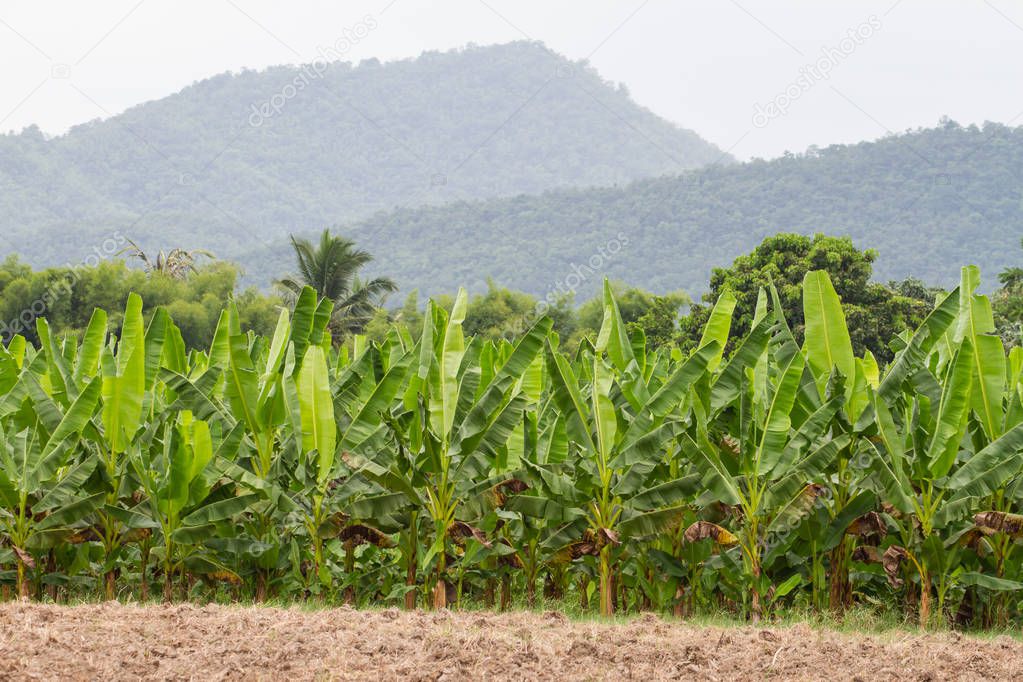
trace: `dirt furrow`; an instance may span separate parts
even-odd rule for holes
[[[184,605],[139,607],[112,603],[70,607],[9,603],[0,605],[0,680],[227,679],[340,679],[409,680],[550,679],[583,680],[737,679],[918,680],[1023,678],[1023,643],[1004,636],[992,639],[965,637],[953,633],[927,634],[904,632],[862,635],[815,629],[805,625],[771,628],[698,627],[647,616],[620,624],[573,622],[559,614],[424,613],[420,612],[287,609]]]

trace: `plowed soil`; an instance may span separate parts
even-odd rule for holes
[[[138,607],[112,603],[71,607],[9,603],[0,605],[0,680],[231,679],[511,680],[516,679],[616,680],[702,679],[795,679],[868,680],[1023,679],[1023,643],[1007,637],[980,639],[948,633],[928,635],[896,631],[868,636],[821,630],[804,625],[773,628],[734,628],[700,627],[666,621],[651,615],[620,624],[570,621],[560,614],[408,613],[395,610],[375,611],[286,609],[180,605]]]

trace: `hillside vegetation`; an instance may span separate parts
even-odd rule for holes
[[[384,64],[372,59],[355,66],[344,62],[219,75],[195,84],[174,95],[133,108],[120,115],[78,126],[62,137],[48,139],[36,128],[0,138],[0,252],[18,252],[35,265],[79,263],[111,236],[126,235],[148,250],[171,246],[210,249],[227,259],[264,241],[365,217],[381,209],[542,191],[556,187],[610,185],[732,159],[711,144],[634,104],[625,89],[607,82],[583,63],[573,63],[537,43],[518,42],[501,46],[470,48]]]
[[[1016,248],[1023,226],[1019,177],[1023,171],[1023,130],[990,123],[981,128],[945,123],[940,127],[853,145],[838,145],[773,160],[707,168],[678,176],[641,180],[626,187],[557,191],[544,194],[403,210],[378,216],[342,230],[378,256],[378,264],[405,289],[419,288],[425,294],[449,291],[462,284],[479,287],[487,275],[508,286],[542,296],[577,281],[580,294],[593,295],[603,275],[657,292],[685,289],[695,296],[704,290],[713,267],[726,265],[777,231],[851,236],[858,247],[878,249],[873,275],[881,281],[912,276],[936,285],[952,286],[957,280],[960,263],[975,263],[988,272],[999,272],[1017,260]],[[275,248],[255,250],[241,260],[257,283],[286,265],[287,249]],[[617,247],[622,247],[610,257],[597,257]],[[600,267],[588,268],[591,257]]]

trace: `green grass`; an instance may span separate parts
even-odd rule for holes
[[[875,635],[918,634],[922,631],[914,620],[890,605],[881,602],[877,604],[856,604],[841,616],[828,611],[821,612],[806,606],[798,605],[779,610],[755,626],[762,628],[786,628],[804,624],[815,630],[839,632],[854,635],[871,634]],[[652,613],[668,623],[697,627],[736,628],[752,626],[749,622],[730,611],[702,611],[680,620],[665,612],[630,611],[607,618],[601,616],[592,608],[583,610],[576,595],[569,598],[555,600],[539,598],[536,608],[529,609],[522,598],[515,598],[508,613],[534,613],[559,612],[574,623],[625,624],[648,617]],[[341,599],[318,600],[314,598],[306,600],[275,597],[259,604],[246,600],[237,602],[228,592],[219,590],[214,592],[204,591],[199,598],[173,603],[214,604],[231,607],[293,609],[312,613],[345,607]],[[938,622],[926,631],[931,634],[954,632],[982,639],[993,639],[1004,635],[1023,642],[1023,632],[1016,626],[960,629]],[[496,608],[488,607],[480,600],[466,598],[457,612],[464,613],[501,615]],[[100,604],[104,601],[99,593],[81,593],[60,605],[72,606]],[[158,606],[163,603],[160,594],[154,594],[144,603],[135,594],[121,595],[122,603],[146,606]],[[374,612],[402,607],[396,603],[379,603],[358,606],[358,610]],[[47,599],[39,603],[54,603]],[[426,603],[419,599],[420,608]]]

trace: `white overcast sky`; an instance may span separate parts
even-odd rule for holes
[[[624,83],[639,103],[743,158],[770,157],[816,145],[860,141],[919,126],[934,126],[944,114],[964,124],[988,121],[1023,124],[1023,4],[1017,0],[899,0],[840,2],[833,0],[705,0],[619,0],[385,0],[341,2],[242,0],[74,0],[58,2],[0,0],[0,131],[12,131],[33,124],[55,135],[75,124],[119,112],[135,104],[170,94],[193,82],[225,71],[313,61],[318,47],[330,45],[370,15],[376,27],[350,50],[345,60],[406,58],[430,50],[507,42],[530,37],[573,59],[587,58],[606,79]],[[766,105],[788,89],[795,94],[785,114],[753,125],[755,106]],[[830,77],[796,83],[802,68],[821,59],[825,49],[832,55]],[[868,36],[850,49],[847,32],[864,26]]]

